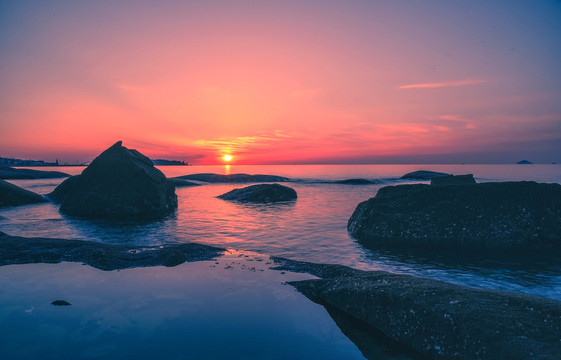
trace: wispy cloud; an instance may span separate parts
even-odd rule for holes
[[[398,89],[430,89],[448,87],[456,87],[472,85],[480,84],[489,82],[488,80],[478,79],[466,79],[458,81],[442,82],[429,83],[411,84],[399,86]]]

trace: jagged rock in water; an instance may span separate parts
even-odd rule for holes
[[[242,202],[265,203],[288,201],[295,200],[297,199],[297,194],[295,190],[289,187],[277,184],[261,184],[244,187],[246,188],[235,189],[227,193],[217,196],[220,198],[226,200]]]
[[[477,184],[472,174],[467,174],[465,175],[452,175],[442,176],[436,177],[431,179],[431,185],[436,186],[462,185]]]
[[[193,174],[180,176],[173,179],[192,180],[201,181],[205,182],[214,183],[234,183],[267,182],[286,182],[291,180],[289,178],[273,175],[266,175],[258,174],[254,175],[244,174],[235,174],[225,175],[210,173],[201,173],[197,174]]]
[[[416,171],[409,173],[408,173],[402,176],[401,179],[425,180],[430,180],[436,177],[442,176],[446,176],[450,175],[450,174],[439,172],[430,171],[422,170],[418,170],[420,171]]]
[[[9,179],[13,180],[18,179],[37,179],[60,178],[71,176],[65,173],[56,171],[44,171],[28,169],[19,169],[13,168],[8,166],[0,165],[0,179]]]
[[[72,304],[65,300],[55,300],[51,302],[51,305],[58,306],[68,306],[72,305]]]
[[[3,180],[0,180],[0,207],[16,206],[37,203],[46,202],[45,198],[40,195],[22,188]]]
[[[64,185],[67,189],[57,189],[51,194],[59,192],[63,198],[60,209],[61,212],[68,215],[86,218],[128,219],[135,220],[149,220],[161,218],[173,212],[177,207],[177,198],[173,184],[169,183],[163,173],[152,165],[151,160],[137,151],[128,149],[119,141],[99,155],[82,173],[78,178]]]
[[[340,317],[346,315],[350,319],[357,319],[379,331],[406,347],[432,359],[554,359],[561,353],[561,302],[538,296],[497,290],[475,289],[436,280],[393,274],[381,271],[362,271],[337,265],[322,265],[275,258],[275,262],[282,264],[276,269],[310,273],[323,279],[297,281],[289,283],[314,302],[322,304],[332,315],[331,306],[339,310],[337,322],[339,326],[354,327],[353,321],[341,321]],[[361,350],[368,349],[371,340],[366,337],[352,339]],[[353,333],[353,328],[342,328],[343,333]],[[361,326],[363,332],[368,330]]]
[[[368,247],[384,246],[417,247],[437,249],[449,248],[479,249],[486,248],[507,251],[516,249],[553,250],[559,251],[561,247],[561,185],[530,182],[505,182],[447,186],[434,186],[422,184],[381,187],[375,197],[358,205],[348,222],[348,231]]]

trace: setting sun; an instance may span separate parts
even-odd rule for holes
[[[232,160],[232,156],[230,155],[224,155],[223,158],[224,161],[228,162]]]

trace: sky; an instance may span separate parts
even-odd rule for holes
[[[388,163],[511,163],[524,159],[539,163],[561,162],[561,1],[512,0],[428,1],[323,0],[155,1],[0,0],[0,156],[66,162],[87,162],[118,140],[150,157],[188,161],[193,164],[219,164],[229,154],[234,164]]]

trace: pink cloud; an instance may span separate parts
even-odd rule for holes
[[[465,80],[446,82],[427,83],[413,84],[403,85],[398,87],[398,89],[428,89],[448,87],[456,87],[463,86],[480,84],[488,82],[487,80],[479,79],[465,79]]]

